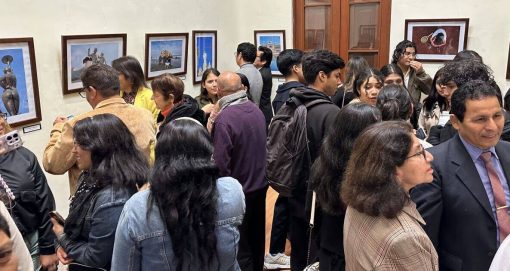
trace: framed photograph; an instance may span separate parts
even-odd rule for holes
[[[181,75],[186,74],[188,49],[188,33],[158,33],[156,34],[146,34],[145,43],[145,63],[146,79],[149,80],[164,73],[170,73],[176,75]]]
[[[80,75],[83,69],[93,64],[101,63],[111,65],[112,61],[118,58],[126,55],[126,34],[104,34],[99,35],[74,35],[62,36],[62,61],[63,95],[79,92],[82,87],[82,83],[80,79]]]
[[[35,57],[33,38],[11,38],[9,39],[0,39],[0,51],[1,69],[3,72],[0,76],[0,88],[2,94],[0,104],[0,112],[7,115],[7,122],[13,127],[15,127],[41,121],[41,114],[36,64]]]
[[[466,49],[469,24],[469,18],[460,18],[458,19],[433,19],[405,20],[405,39],[412,41],[416,44],[417,54],[417,59],[423,62],[442,61],[452,60],[457,53]]]
[[[192,31],[193,41],[193,83],[197,84],[201,82],[202,75],[205,70],[209,68],[217,68],[217,31]]]
[[[270,67],[273,76],[282,76],[277,67],[276,60],[280,52],[285,49],[285,30],[263,30],[259,31],[255,30],[254,33],[255,44],[257,48],[260,46],[265,46],[272,50],[273,56]],[[316,37],[317,40],[323,40],[319,37]]]
[[[506,79],[510,79],[510,45],[509,47],[509,51],[507,65]]]

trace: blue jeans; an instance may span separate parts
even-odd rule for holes
[[[27,247],[32,258],[32,259],[34,266],[34,271],[39,271],[41,270],[40,257],[38,243],[38,239],[39,239],[37,230],[33,232],[25,236],[24,235],[24,240]]]

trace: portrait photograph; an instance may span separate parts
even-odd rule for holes
[[[187,61],[188,33],[159,33],[157,34],[146,34],[145,61],[146,79],[149,80],[164,73],[170,73],[176,75],[186,74]]]
[[[200,83],[204,71],[209,68],[217,68],[217,62],[216,58],[217,52],[217,42],[216,38],[217,32],[215,31],[193,31],[193,80],[194,84]]]
[[[8,123],[14,127],[41,121],[41,117],[39,96],[33,39],[31,38],[16,38],[12,39],[0,39],[0,65],[2,72],[0,76],[0,87],[1,91],[0,112],[6,115]]]
[[[417,59],[423,61],[439,61],[452,60],[457,53],[466,49],[469,19],[426,19],[422,20],[406,20],[405,38],[416,43]]]
[[[271,68],[271,72],[273,76],[282,76],[277,67],[276,59],[281,51],[285,50],[285,30],[260,30],[258,31],[254,31],[255,43],[256,47],[262,46],[267,47],[272,50],[273,56],[270,67]]]
[[[83,87],[80,79],[80,75],[83,70],[93,64],[102,64],[111,65],[113,60],[126,55],[126,34],[113,34],[109,35],[86,35],[62,36],[63,88],[63,93],[66,94],[77,92]]]

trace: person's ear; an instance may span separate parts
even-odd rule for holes
[[[89,86],[89,98],[92,100],[96,99],[98,95],[98,93],[97,88],[96,90],[94,86]]]
[[[453,127],[457,130],[459,130],[461,122],[454,114],[450,114],[450,121]]]

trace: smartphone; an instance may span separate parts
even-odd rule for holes
[[[23,145],[23,143],[19,134],[17,130],[15,130],[8,133],[7,133],[0,137],[0,154],[3,154],[11,151],[18,148]]]
[[[56,211],[50,211],[49,213],[50,217],[55,219],[59,224],[64,225],[65,223],[65,219]]]

